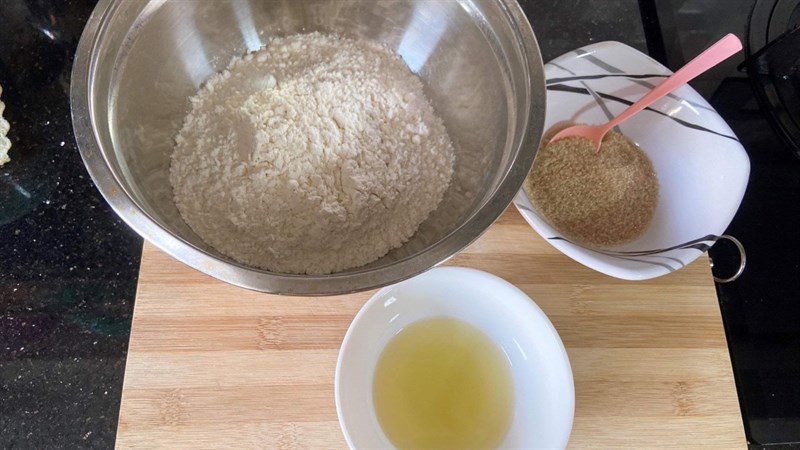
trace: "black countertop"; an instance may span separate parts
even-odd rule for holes
[[[1,447],[113,447],[126,353],[142,241],[112,213],[93,185],[84,168],[74,141],[69,113],[69,80],[73,54],[84,24],[94,4],[93,0],[3,0],[0,4],[0,77],[12,144],[11,162],[0,168],[0,436]],[[751,263],[741,280],[718,288],[731,349],[748,437],[754,443],[785,442],[795,437],[785,430],[795,424],[800,431],[800,388],[786,379],[770,375],[769,369],[784,370],[794,368],[796,381],[800,350],[797,328],[778,324],[757,305],[776,304],[788,321],[800,317],[792,301],[799,299],[798,256],[785,247],[800,248],[797,215],[782,221],[775,212],[798,207],[800,162],[781,150],[756,107],[730,97],[745,92],[729,76],[731,65],[693,83],[725,116],[751,154],[753,176],[745,201],[730,230],[748,247]],[[674,69],[722,34],[719,30],[741,31],[749,0],[738,0],[740,9],[730,8],[710,22],[682,24],[685,1],[611,0],[599,7],[587,0],[554,3],[544,0],[520,1],[534,26],[545,61],[593,41],[618,40],[650,53]],[[721,271],[728,269],[729,249],[717,247],[711,252]],[[793,400],[794,410],[777,411],[769,397]],[[708,0],[699,6],[708,8],[728,2]],[[689,27],[693,33],[680,34],[681,27]]]
[[[728,0],[720,1],[666,0],[642,0],[641,4],[649,21],[659,25],[647,27],[649,52],[671,68],[677,68],[725,33],[736,33],[746,45],[745,51],[691,83],[714,106],[740,139],[751,161],[750,180],[741,206],[727,232],[739,239],[747,250],[747,268],[739,279],[729,284],[717,284],[717,291],[731,357],[747,439],[752,448],[800,447],[800,160],[779,137],[756,97],[752,81],[746,72],[737,68],[751,53],[760,49],[766,41],[751,49],[755,37],[765,32],[759,26],[770,29],[773,38],[800,21],[800,0]],[[738,256],[732,244],[722,241],[709,251],[719,276],[731,275],[738,264]],[[769,21],[750,19],[753,11],[757,17],[770,17]]]
[[[73,136],[69,105],[69,84],[73,53],[94,2],[88,1],[5,1],[0,2],[0,84],[3,88],[4,116],[10,123],[11,162],[0,168],[0,447],[28,447],[37,448],[90,446],[112,447],[114,440],[142,240],[116,217],[95,188],[82,163]]]

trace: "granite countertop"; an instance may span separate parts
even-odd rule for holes
[[[0,3],[0,83],[3,87],[4,116],[11,124],[11,162],[0,168],[0,391],[0,447],[73,447],[87,445],[109,448],[113,445],[142,240],[115,216],[95,188],[82,163],[73,136],[69,105],[69,83],[73,53],[94,2],[82,0],[41,2],[11,0]]]

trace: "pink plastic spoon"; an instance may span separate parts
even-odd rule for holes
[[[551,138],[550,143],[568,137],[583,137],[592,140],[598,152],[600,148],[602,140],[606,133],[619,124],[684,84],[710,69],[741,50],[742,45],[739,39],[733,34],[728,34],[703,52],[657,86],[638,101],[629,107],[619,115],[604,125],[577,125],[569,127],[561,131]]]

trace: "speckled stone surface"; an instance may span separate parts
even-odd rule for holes
[[[623,42],[643,52],[647,50],[643,25],[637,0],[609,0],[600,2],[587,0],[554,1],[540,0],[518,0],[534,30],[545,62],[577,48],[594,43],[610,40]]]
[[[3,87],[4,115],[10,122],[11,162],[0,168],[0,448],[107,447],[113,446],[141,246],[141,240],[114,215],[93,185],[83,165],[73,137],[69,108],[69,78],[74,48],[94,3],[90,1],[37,1],[3,0],[0,4],[0,83]]]

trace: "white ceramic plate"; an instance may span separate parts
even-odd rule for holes
[[[684,86],[621,125],[621,132],[641,147],[653,162],[660,184],[660,197],[652,225],[644,235],[632,243],[612,248],[588,248],[569,242],[543,220],[521,189],[513,201],[528,223],[551,244],[576,261],[602,273],[622,279],[639,280],[665,275],[690,263],[710,247],[724,232],[740,205],[748,181],[750,165],[745,150],[727,124],[691,86]],[[561,122],[600,124],[617,115],[672,72],[648,56],[620,42],[603,42],[584,47],[559,57],[545,65],[547,84],[547,106],[545,130]]]
[[[376,362],[388,341],[410,323],[430,317],[445,316],[461,319],[481,329],[503,350],[511,365],[515,395],[514,420],[500,448],[537,448],[558,449],[566,446],[571,430],[574,411],[574,386],[567,354],[555,329],[545,315],[526,294],[507,282],[493,275],[473,269],[450,267],[434,268],[416,277],[379,291],[364,305],[351,324],[341,347],[335,375],[335,395],[338,417],[348,445],[355,449],[393,448],[381,428],[373,407],[372,384]]]

